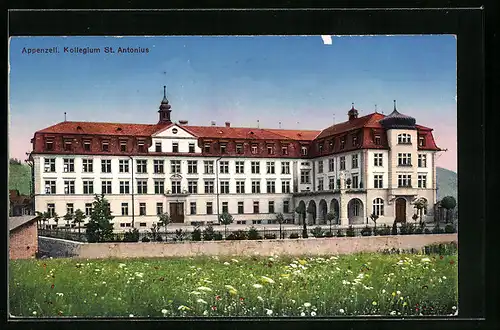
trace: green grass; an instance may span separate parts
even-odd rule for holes
[[[30,191],[31,171],[29,165],[17,164],[9,164],[9,190],[19,190],[20,194],[29,195]]]
[[[456,312],[457,300],[457,255],[446,256],[358,254],[335,257],[304,257],[300,258],[282,257],[223,258],[207,257],[176,259],[85,260],[69,259],[17,260],[10,261],[9,273],[10,313],[16,316],[67,316],[90,317],[96,316],[115,317],[212,316],[290,316],[409,315],[448,315]]]

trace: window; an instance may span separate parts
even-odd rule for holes
[[[101,181],[101,185],[102,191],[101,189],[102,194],[112,194],[112,181],[107,180],[105,181]]]
[[[238,154],[242,154],[243,152],[243,145],[241,144],[236,144],[236,153]]]
[[[411,189],[411,175],[406,175],[406,174],[404,175],[398,175],[398,187],[410,187]]]
[[[253,154],[257,154],[258,149],[258,145],[254,144],[251,146],[251,153]]]
[[[319,178],[318,181],[318,191],[323,191],[324,189],[324,180],[323,178]]]
[[[139,205],[139,215],[141,216],[145,216],[146,214],[146,203],[142,202]]]
[[[172,152],[174,153],[178,153],[179,151],[179,146],[178,142],[173,142],[172,145]]]
[[[375,153],[374,156],[374,166],[383,166],[383,154],[381,153]]]
[[[155,194],[164,194],[164,180],[154,180],[154,184]]]
[[[137,180],[137,194],[147,194],[147,180]]]
[[[329,144],[329,151],[333,151],[334,149],[334,139],[330,140],[328,144]]]
[[[155,152],[162,152],[162,142],[158,142],[160,141],[156,142],[155,143]]]
[[[402,133],[403,134],[398,134],[398,144],[411,144],[411,136],[410,134]]]
[[[291,185],[290,180],[282,180],[282,193],[291,193]]]
[[[358,140],[357,136],[352,136],[352,146],[357,146],[358,144]]]
[[[359,187],[359,176],[357,175],[352,175],[352,188],[354,189],[358,189]]]
[[[260,172],[260,162],[256,161],[252,161],[251,164],[251,173],[254,174],[259,174]]]
[[[381,198],[377,198],[373,200],[373,208],[372,213],[378,216],[383,216],[384,214],[384,200]]]
[[[340,170],[344,170],[346,169],[345,162],[345,156],[341,156],[340,159]]]
[[[335,184],[335,177],[331,176],[329,178],[329,190],[334,190]]]
[[[240,194],[244,194],[245,192],[245,181],[236,181],[236,193]]]
[[[137,160],[136,161],[136,172],[139,173],[147,173],[147,160],[143,159],[139,159]]]
[[[252,193],[260,193],[260,181],[252,181]]]
[[[164,160],[153,160],[154,173],[159,174],[163,174],[164,172]]]
[[[50,217],[53,217],[55,212],[55,204],[51,203],[48,203],[47,206],[47,212],[48,212]]]
[[[181,181],[177,180],[172,180],[171,182],[172,194],[181,194]]]
[[[379,135],[375,135],[374,137],[374,141],[375,145],[381,145],[381,136]]]
[[[120,148],[121,152],[127,152],[127,141],[120,141]]]
[[[266,162],[267,172],[267,174],[275,174],[275,163],[273,162]]]
[[[323,142],[319,143],[318,144],[318,151],[320,155],[323,151]]]
[[[63,159],[63,172],[74,172],[74,159]]]
[[[143,141],[138,141],[138,152],[142,153],[146,151],[145,148],[145,142]]]
[[[277,192],[275,190],[275,181],[273,180],[267,180],[266,184],[267,188],[267,193],[273,193]]]
[[[196,202],[190,202],[190,213],[191,215],[195,215],[197,212]]]
[[[427,188],[427,175],[425,174],[419,174],[418,177],[418,188]]]
[[[82,172],[86,173],[90,173],[93,172],[93,159],[82,159]]]
[[[72,215],[74,214],[74,204],[72,203],[67,203],[66,206],[66,213]]]
[[[163,203],[161,202],[157,202],[156,205],[156,214],[158,215],[163,214],[164,210],[163,212]]]
[[[244,172],[244,162],[242,161],[236,161],[235,164],[235,172],[238,174],[243,174]]]
[[[130,192],[130,182],[128,181],[120,181],[119,186],[120,184],[120,194],[129,194]]]
[[[329,172],[333,172],[334,171],[334,167],[335,163],[333,158],[331,158],[327,160],[329,161],[328,162]]]
[[[374,188],[380,189],[383,188],[383,175],[374,175]]]
[[[72,151],[72,142],[67,140],[65,141],[64,142],[64,151]]]
[[[214,162],[212,161],[204,161],[204,173],[207,174],[213,174],[214,172]]]
[[[225,143],[221,143],[220,146],[220,152],[221,154],[225,154],[227,150],[227,144]]]
[[[284,201],[283,202],[283,213],[285,213],[285,214],[290,212],[289,205],[290,207],[289,202],[290,201],[286,200]]]
[[[268,213],[275,213],[274,201],[269,201],[268,204]]]
[[[284,174],[290,174],[290,162],[282,162],[281,165],[281,173]]]
[[[140,222],[139,225],[141,227],[146,227],[147,225],[147,223],[145,222]]]
[[[423,154],[419,154],[418,157],[418,167],[425,168],[427,167],[427,155]]]
[[[88,218],[89,217],[92,215],[93,205],[92,203],[85,203],[85,214]]]
[[[64,193],[67,194],[75,194],[75,181],[73,180],[65,180],[64,183]]]
[[[220,161],[219,166],[219,173],[224,174],[228,174],[229,172],[229,161]]]
[[[425,137],[421,136],[419,138],[419,147],[425,147]]]
[[[86,181],[83,181],[83,194],[94,194],[93,183],[93,181],[88,180],[84,180]]]
[[[211,147],[209,143],[205,143],[207,144],[204,144],[204,152],[206,153],[210,153],[211,151]]]
[[[301,148],[301,152],[303,156],[307,156],[308,150],[306,146],[302,146]]]
[[[191,174],[197,174],[198,172],[197,173],[198,162],[195,160],[189,160],[187,161],[188,165],[188,173]]]
[[[83,140],[83,147],[84,151],[91,151],[91,142],[89,140],[85,140],[84,142]]]
[[[270,155],[274,154],[274,149],[273,145],[267,145],[267,153]]]
[[[121,212],[122,216],[127,216],[128,214],[128,203],[121,203]]]
[[[45,147],[46,151],[53,151],[53,140],[46,140],[45,143]]]
[[[195,144],[193,143],[189,143],[189,148],[188,146],[189,153],[195,153]]]
[[[209,215],[213,214],[213,203],[211,202],[206,202],[206,214]]]
[[[310,182],[310,170],[301,170],[301,184],[309,184]]]
[[[324,164],[323,160],[319,160],[321,161],[318,161],[318,173],[323,173],[323,168]]]
[[[358,168],[358,156],[359,155],[355,154],[353,155],[352,156],[352,167],[353,169]]]
[[[197,180],[188,180],[188,192],[191,194],[197,194],[198,192],[198,184]]]
[[[244,214],[244,202],[242,201],[238,201],[238,214]]]
[[[179,160],[172,160],[170,161],[171,167],[171,173],[180,173],[181,171],[181,161]]]
[[[398,166],[411,166],[411,153],[398,153]]]
[[[208,194],[213,194],[214,192],[214,181],[212,180],[206,180],[204,181],[205,193]]]
[[[287,146],[283,146],[281,147],[282,153],[282,155],[288,155],[288,148]]]
[[[127,160],[120,159],[122,160],[119,160],[119,172],[122,173],[128,173],[129,171],[129,162],[128,158]]]
[[[340,150],[343,150],[345,147],[345,137],[342,137],[340,143]]]
[[[220,184],[220,193],[223,194],[229,194],[229,181],[221,181]]]
[[[104,152],[108,152],[109,150],[109,142],[107,141],[102,141],[101,148],[102,151]]]
[[[253,212],[254,214],[258,214],[259,212],[259,201],[254,201],[253,204]]]
[[[44,172],[55,172],[55,158],[45,158],[44,163]]]
[[[258,224],[262,224],[262,220],[252,220],[252,224],[255,224],[253,225]]]
[[[229,213],[228,208],[228,202],[222,202],[222,213]]]
[[[109,159],[102,159],[101,162],[101,172],[104,173],[111,173],[111,160]]]

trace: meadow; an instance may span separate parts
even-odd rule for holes
[[[458,261],[456,255],[380,254],[357,254],[353,255],[296,258],[280,256],[268,257],[235,257],[231,258],[207,257],[172,259],[83,260],[71,259],[11,260],[9,266],[9,298],[11,315],[27,317],[142,317],[217,316],[232,317],[236,316],[269,317],[278,316],[301,317],[377,315],[400,317],[414,315],[451,315],[457,312]]]

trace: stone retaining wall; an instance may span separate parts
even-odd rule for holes
[[[40,236],[38,238],[38,251],[39,255],[49,257],[78,257],[80,253],[80,249],[85,243],[78,242],[67,240],[48,237]]]

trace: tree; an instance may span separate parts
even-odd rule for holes
[[[58,223],[60,219],[59,215],[55,212],[54,212],[52,216],[52,219],[54,219],[54,221],[56,224],[56,230],[58,230]]]
[[[329,222],[330,228],[329,232],[332,233],[332,223],[335,219],[336,221],[337,215],[335,211],[330,211],[327,215],[327,221]]]
[[[282,225],[284,222],[284,215],[282,213],[278,213],[276,216],[276,220],[280,226],[279,228],[280,238],[280,239],[283,238],[282,235]]]
[[[445,196],[441,201],[441,208],[442,206],[445,210],[446,208],[446,222],[447,224],[450,217],[449,215],[451,214],[450,210],[452,210],[456,207],[457,203],[455,198],[451,196]]]
[[[102,242],[111,240],[113,236],[113,225],[110,221],[115,217],[111,215],[111,212],[108,201],[104,198],[104,194],[99,195],[95,195],[92,212],[86,229],[86,234],[88,242]]]
[[[418,198],[414,203],[414,208],[418,209],[417,210],[417,214],[420,218],[420,223],[421,227],[423,223],[423,217],[422,219],[424,209],[428,208],[427,207],[427,200],[426,200],[423,198]]]
[[[164,212],[158,215],[159,220],[158,223],[159,225],[164,227],[165,229],[165,238],[167,241],[167,226],[171,223],[171,219],[168,213],[166,212]]]
[[[86,216],[82,210],[81,209],[77,209],[74,214],[73,221],[73,223],[77,225],[78,227],[78,233],[80,237],[81,229],[81,223],[83,223]]]
[[[234,219],[232,215],[226,212],[223,212],[219,217],[219,222],[223,224],[224,224],[225,228],[225,237],[227,237],[227,225],[233,223]]]
[[[305,208],[304,204],[300,203],[299,206],[296,207],[295,212],[299,214],[299,224],[300,222],[301,216],[302,218],[302,220],[305,221],[304,212],[305,214]]]
[[[49,213],[47,212],[48,211],[44,212],[37,211],[35,212],[38,217],[40,217],[39,221],[42,222],[43,225],[45,225],[45,223],[50,217]]]
[[[68,224],[69,226],[70,222],[73,222],[73,214],[72,214],[68,212],[64,215],[63,219],[66,221],[67,226]],[[68,228],[68,226],[65,227]]]
[[[375,236],[377,232],[376,229],[376,227],[377,221],[379,217],[380,216],[374,213],[373,212],[370,216],[370,219],[374,222],[374,226],[373,235]]]

